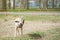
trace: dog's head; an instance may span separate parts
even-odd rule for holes
[[[22,18],[21,20],[21,18],[16,18],[15,21],[15,23],[21,23]]]
[[[22,23],[24,19],[23,20],[23,16],[19,17],[21,16],[17,17],[15,20],[15,23]]]

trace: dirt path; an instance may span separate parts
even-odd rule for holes
[[[35,21],[25,21],[25,23],[23,27],[23,33],[26,34],[37,31],[44,31],[54,28],[58,26],[60,26],[60,23],[47,22]],[[8,21],[1,20],[0,25],[0,37],[13,37],[14,35],[14,20],[6,20]]]

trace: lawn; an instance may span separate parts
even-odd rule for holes
[[[60,28],[55,28],[50,30],[49,30],[46,32],[40,32],[42,31],[38,32],[40,31],[36,32],[33,32],[29,34],[24,35],[19,37],[15,37],[14,39],[14,37],[10,37],[0,38],[0,40],[45,40],[43,39],[48,40],[60,40],[60,30],[59,32]]]
[[[14,37],[10,37],[0,38],[0,40],[31,40],[40,39],[46,35],[44,32],[32,32],[32,33],[24,35],[19,37],[15,37],[14,39]]]
[[[46,9],[40,8],[41,9],[37,8],[33,8],[25,9],[18,8],[14,9],[7,9],[7,12],[23,12],[30,11],[34,11],[38,12],[39,11],[44,11],[42,12],[47,11],[60,11],[60,8],[48,8]]]
[[[44,40],[44,39],[47,40],[60,40],[60,26],[58,27],[57,25],[56,28],[51,29],[46,31],[47,32],[40,31],[36,32],[38,31],[30,33],[19,37],[14,37],[16,38],[12,37],[3,37],[5,38],[0,37],[0,40],[38,40],[36,39],[41,40],[39,39]],[[47,21],[56,22],[60,22],[60,15],[30,15],[26,14],[28,15],[21,14],[20,16],[24,16],[24,19],[27,21]],[[7,16],[4,14],[0,14],[0,19],[4,19],[4,20],[8,18],[9,16],[13,18],[15,18],[19,16],[18,14],[7,14]]]
[[[48,32],[50,35],[51,37],[47,40],[60,40],[60,26],[59,28],[55,28],[51,30],[48,31]]]
[[[56,22],[60,22],[60,15],[35,15],[23,14],[7,14],[7,17],[5,14],[0,14],[0,19],[4,19],[9,17],[8,16],[9,16],[14,18],[19,16],[23,16],[25,20],[30,21],[37,21],[35,20],[42,21],[49,21]]]

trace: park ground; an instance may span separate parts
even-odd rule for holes
[[[60,13],[58,12],[31,12],[33,13],[29,12],[27,13],[26,11],[24,15],[24,13],[20,14],[19,13],[21,12],[7,12],[7,14],[6,16],[6,12],[1,12],[0,15],[0,40],[60,40]],[[23,16],[25,20],[25,22],[23,28],[23,35],[22,36],[20,35],[15,38],[14,37],[14,19],[18,17],[19,16]],[[8,13],[9,13],[9,14],[8,15]],[[12,13],[13,13],[13,14],[12,15]],[[17,14],[16,15],[16,13],[17,13]],[[31,13],[31,14],[30,15],[30,13]],[[55,14],[54,15],[54,13],[55,13]]]

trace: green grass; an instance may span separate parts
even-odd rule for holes
[[[5,37],[5,38],[2,38],[0,37],[0,40],[36,40],[39,39],[39,40],[42,39],[42,40],[45,39],[45,40],[60,40],[60,28],[54,28],[54,29],[51,29],[46,32],[42,32],[42,31],[36,31],[36,32],[34,32],[22,36],[24,36],[16,37],[14,38],[14,37]],[[49,35],[48,34],[49,34]],[[50,36],[51,35],[51,36]],[[47,37],[46,37],[47,36]],[[42,39],[43,38],[43,39]]]
[[[32,33],[24,35],[19,37],[14,37],[16,38],[12,37],[8,37],[2,38],[0,36],[0,40],[33,40],[40,39],[46,35],[45,32],[32,32]]]
[[[52,36],[47,40],[60,40],[60,28],[56,28],[54,29],[48,31],[48,33]]]
[[[46,34],[48,37],[46,40],[60,40],[60,28],[54,28],[55,29],[49,30],[47,31],[47,33],[46,32],[41,32],[41,31],[40,32],[33,32],[33,33],[27,34],[20,37],[16,37],[15,39],[14,37],[5,37],[5,38],[2,38],[0,37],[0,40],[35,40],[35,39],[40,39],[46,37]],[[20,15],[20,16],[24,16],[24,19],[28,21],[40,20],[40,21],[52,21],[52,22],[60,22],[60,15]],[[9,14],[6,16],[4,14],[0,14],[0,19],[4,19],[7,18],[8,16],[15,17],[19,16],[18,14]],[[51,37],[48,36],[51,35]],[[47,34],[47,33],[49,33]],[[48,34],[50,34],[48,35]]]
[[[28,21],[37,21],[35,20],[44,21],[49,21],[56,22],[60,22],[60,15],[31,15],[25,14],[27,15],[20,14],[22,15],[14,14],[8,14],[6,17],[4,14],[0,14],[0,18],[3,19],[8,17],[9,16],[13,17],[11,16],[15,17],[20,16],[24,16],[24,19]]]
[[[32,11],[60,11],[60,8],[51,8],[45,9],[39,8],[41,9],[37,8],[32,8],[26,9],[16,8],[15,10],[13,9],[7,9],[7,12],[21,12]]]
[[[7,9],[7,12],[20,12],[31,11],[41,11],[39,9],[35,8],[29,9],[25,9],[18,8],[14,9]]]

